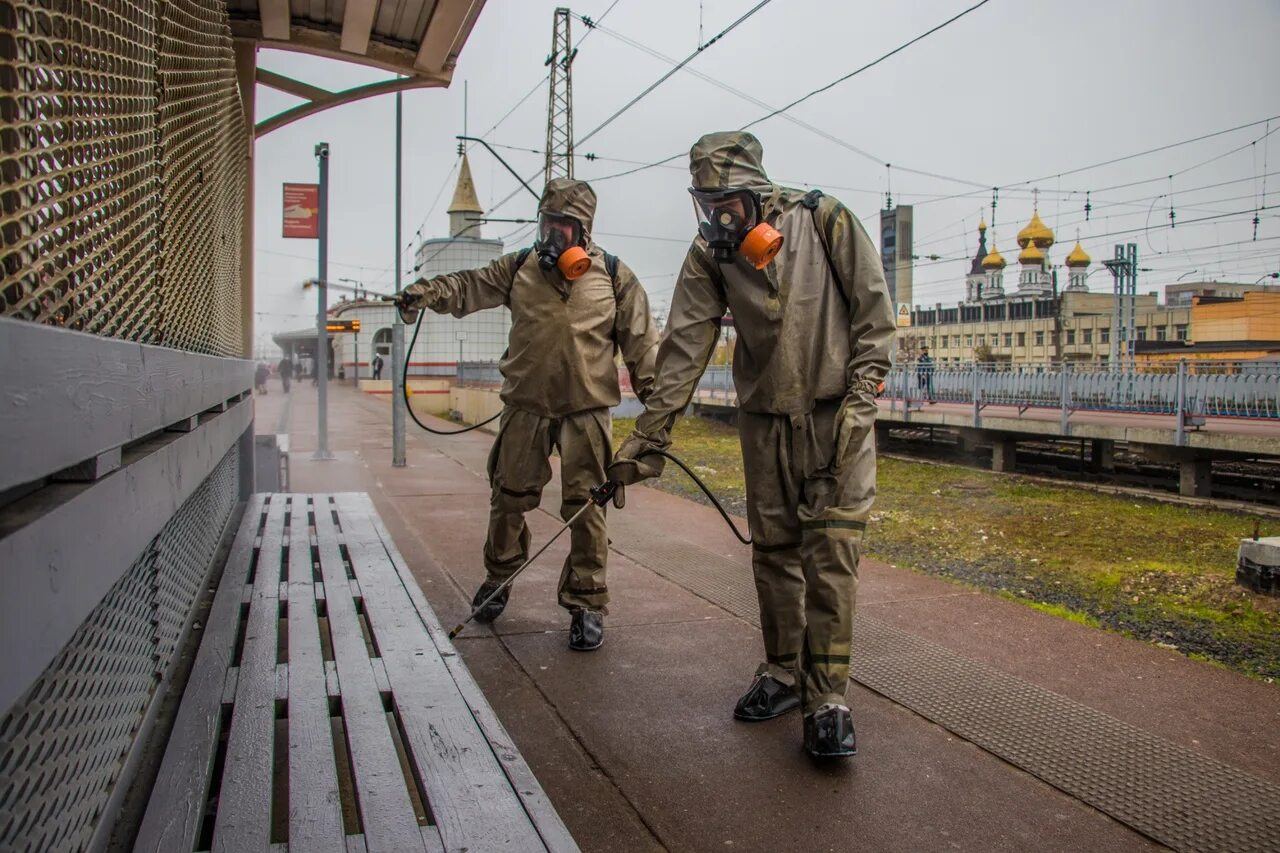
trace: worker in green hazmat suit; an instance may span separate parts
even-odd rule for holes
[[[548,183],[540,200],[538,234],[534,249],[504,255],[483,268],[442,275],[410,285],[401,296],[401,307],[462,315],[503,305],[511,311],[510,345],[500,364],[504,408],[488,462],[492,506],[484,555],[487,578],[475,595],[472,606],[479,607],[529,556],[530,534],[523,515],[539,506],[542,491],[552,475],[549,459],[554,448],[561,457],[562,498],[560,512],[566,522],[590,500],[590,488],[603,482],[612,451],[610,409],[621,401],[615,353],[621,352],[638,399],[645,401],[651,389],[658,336],[643,287],[629,268],[596,245],[590,236],[596,208],[596,194],[586,182],[557,177]],[[582,651],[597,649],[603,642],[603,620],[609,598],[606,577],[608,545],[604,507],[592,505],[571,528],[571,551],[564,564],[558,591],[559,604],[571,612],[569,647]],[[509,585],[476,615],[479,622],[492,622],[509,601]]]
[[[715,346],[723,315],[730,310],[737,335],[733,369],[765,659],[734,711],[737,719],[766,720],[801,707],[804,748],[819,758],[852,755],[856,750],[854,727],[846,704],[860,545],[875,494],[875,396],[889,364],[895,320],[878,253],[860,222],[835,198],[771,184],[763,168],[761,143],[749,133],[737,131],[705,135],[692,147],[690,165],[698,234],[687,252],[658,354],[655,384],[633,434],[621,447],[607,473],[624,485],[661,474],[663,459],[645,452],[669,447],[676,421],[690,401]]]

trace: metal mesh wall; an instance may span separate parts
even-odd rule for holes
[[[161,267],[163,344],[215,355],[238,355],[241,349],[240,262],[248,139],[238,92],[232,41],[224,4],[215,0],[171,0],[165,4],[158,47],[160,161],[164,191],[164,250]]]
[[[0,230],[4,282],[0,307],[5,315],[140,341],[155,341],[157,333],[156,292],[160,221],[156,123],[155,60],[156,3],[151,0],[0,0],[0,176]]]
[[[84,849],[97,829],[97,822],[131,749],[158,681],[171,662],[181,626],[200,587],[238,495],[239,445],[233,445],[213,473],[187,501],[93,612],[32,688],[0,721],[0,851],[72,851]]]
[[[231,39],[223,4],[214,0],[0,0],[0,250],[0,314],[106,335],[220,355],[239,355],[241,336],[239,265],[248,137],[239,102]]]

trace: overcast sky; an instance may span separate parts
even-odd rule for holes
[[[954,302],[962,297],[979,214],[992,223],[999,248],[1014,267],[1016,232],[1029,220],[1037,187],[1041,217],[1058,235],[1050,260],[1060,264],[1078,234],[1095,261],[1111,256],[1116,241],[1138,244],[1143,293],[1182,278],[1248,281],[1280,269],[1280,117],[1280,102],[1274,46],[1280,42],[1280,5],[1272,0],[1145,0],[1064,2],[992,0],[957,22],[789,111],[821,134],[778,116],[751,128],[764,144],[766,169],[777,183],[820,187],[844,201],[878,240],[878,216],[889,181],[895,202],[914,204],[917,256],[915,279],[915,303]],[[306,325],[315,305],[298,283],[315,273],[315,242],[280,238],[281,182],[315,180],[314,143],[331,143],[330,278],[356,278],[375,290],[394,290],[394,95],[337,108],[278,130],[256,142],[256,289],[259,334]],[[467,84],[467,129],[475,136],[488,131],[546,75],[554,2],[488,0],[458,63],[451,87],[405,94],[403,217],[406,283],[417,239],[445,235]],[[773,0],[686,66],[776,108],[855,70],[971,6],[977,0],[914,0],[910,3]],[[592,35],[575,19],[572,38],[583,41],[573,68],[575,137],[581,139],[671,67],[606,30],[680,61],[755,5],[758,0],[704,1],[658,0],[580,0],[573,12],[604,21]],[[582,145],[574,177],[593,180],[631,167],[607,158],[648,163],[683,152],[704,132],[742,127],[769,110],[682,70]],[[667,302],[694,229],[685,155],[666,166],[594,183],[600,202],[595,237],[637,271],[655,306]],[[261,51],[259,66],[327,88],[340,89],[388,76],[358,66],[278,51]],[[486,137],[494,145],[543,149],[548,93],[544,84]],[[519,185],[488,153],[475,148],[469,157],[483,206],[491,209]],[[540,190],[542,155],[500,148],[501,153]],[[1061,173],[1258,121],[1250,127],[1099,168]],[[258,121],[299,102],[292,97],[258,86]],[[489,215],[506,218],[531,217],[536,204],[524,190]],[[511,236],[509,251],[531,242],[520,226],[491,222],[484,236]],[[1089,279],[1093,290],[1111,289],[1106,270]],[[990,207],[992,186],[1002,186],[994,219]]]

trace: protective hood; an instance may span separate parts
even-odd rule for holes
[[[566,178],[554,178],[546,184],[539,204],[539,213],[550,212],[566,215],[579,221],[589,241],[597,203],[596,195],[590,185],[582,181]]]
[[[718,190],[736,188],[751,188],[766,194],[771,184],[762,164],[763,152],[761,144],[751,133],[743,131],[724,131],[704,135],[695,143],[690,152],[690,169],[693,187],[702,190]]]

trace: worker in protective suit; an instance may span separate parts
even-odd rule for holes
[[[702,137],[691,150],[692,193],[699,232],[690,247],[678,279],[667,326],[658,353],[656,383],[632,436],[623,445],[609,469],[610,479],[626,484],[661,475],[663,458],[645,452],[669,447],[678,415],[686,408],[714,349],[724,313],[731,311],[737,336],[733,368],[765,659],[733,712],[739,720],[766,720],[802,706],[804,748],[819,757],[852,755],[856,750],[854,727],[844,697],[848,682],[860,544],[875,493],[874,426],[877,389],[889,366],[895,323],[879,255],[859,221],[834,198],[771,184],[763,168],[761,143],[748,132],[721,132]]]
[[[529,557],[530,533],[523,516],[539,506],[542,490],[552,476],[549,458],[554,448],[561,456],[562,503],[559,511],[566,521],[589,501],[591,488],[603,482],[612,451],[610,409],[621,401],[615,353],[620,351],[638,397],[644,402],[652,386],[658,333],[651,319],[647,294],[631,270],[591,241],[596,197],[588,183],[559,177],[547,183],[539,205],[538,236],[533,249],[504,255],[485,267],[421,280],[407,287],[399,300],[403,309],[425,308],[458,317],[504,304],[512,311],[509,347],[501,361],[503,410],[487,466],[491,485],[491,510],[484,555],[487,577],[472,601],[478,607]],[[583,651],[597,649],[603,642],[603,620],[609,598],[606,580],[607,537],[604,507],[592,506],[571,528],[571,550],[562,570],[558,594],[559,604],[571,611],[570,648]],[[476,621],[491,622],[502,612],[509,598],[509,585],[477,614]]]

